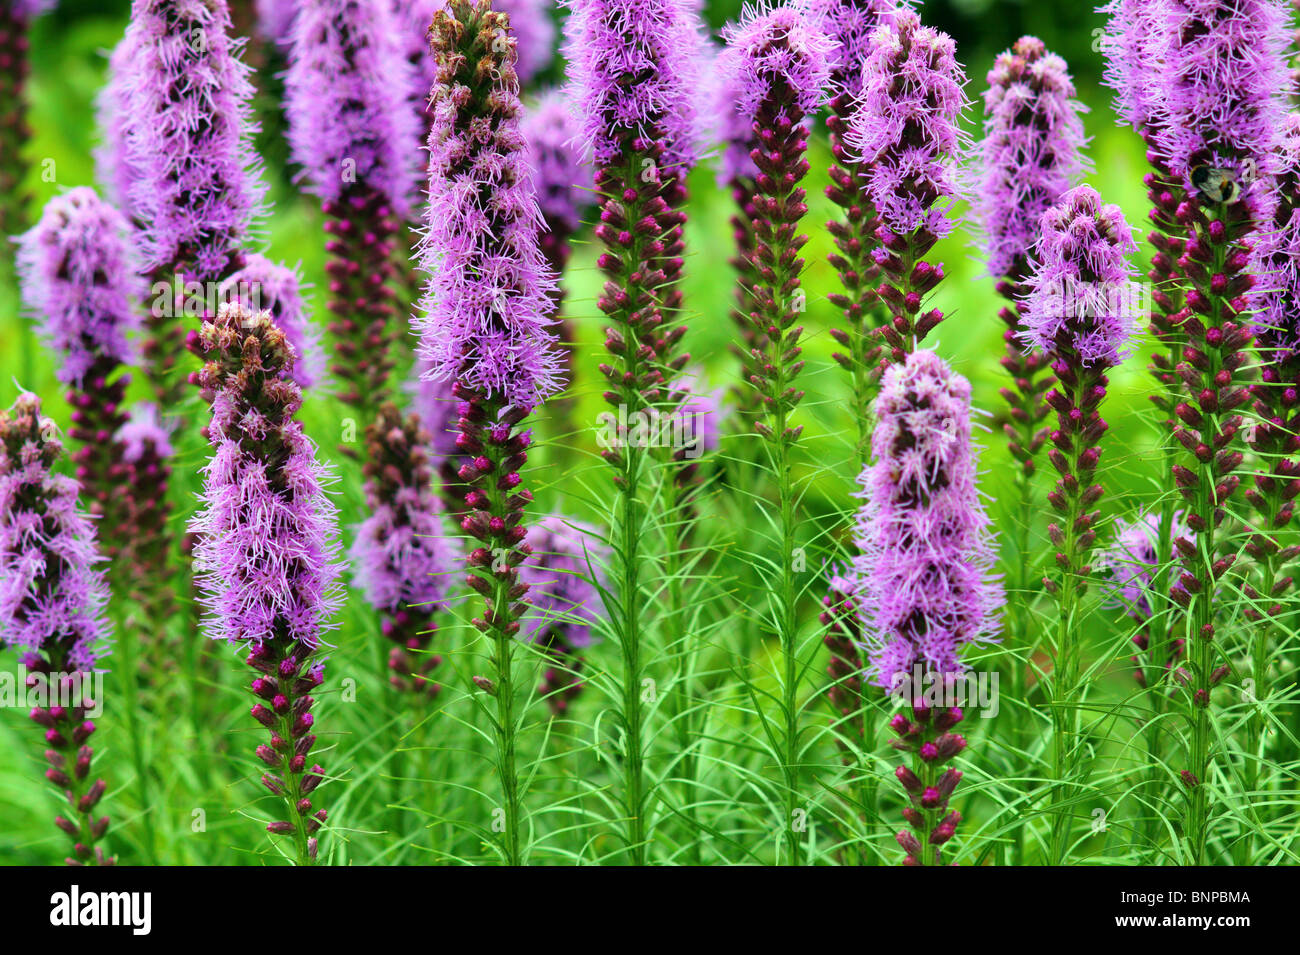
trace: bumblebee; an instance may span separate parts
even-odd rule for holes
[[[1203,165],[1199,165],[1191,171],[1191,182],[1195,189],[1214,203],[1234,204],[1242,198],[1242,189],[1233,170]]]

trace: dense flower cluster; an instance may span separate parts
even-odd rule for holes
[[[538,240],[539,215],[525,141],[521,133],[514,41],[498,42],[496,31],[501,28],[494,15],[469,24],[458,20],[438,46],[439,81],[434,88],[426,230],[420,246],[420,266],[429,279],[414,326],[421,337],[417,354],[430,365],[425,375],[442,380],[457,378],[470,388],[491,393],[526,411],[561,389],[556,342],[550,328],[554,279],[542,256]],[[479,80],[472,72],[478,62],[493,64],[491,96],[471,98]]]
[[[298,274],[292,269],[272,261],[260,253],[253,253],[246,256],[243,266],[227,278],[220,286],[221,301],[239,301],[254,312],[269,311],[275,324],[285,335],[296,354],[292,377],[302,388],[309,388],[321,381],[325,374],[325,361],[317,331],[306,314]]]
[[[829,53],[831,72],[831,88],[835,96],[842,94],[852,100],[861,92],[864,80],[863,67],[871,51],[871,37],[876,28],[900,7],[911,9],[908,0],[798,0],[794,5],[823,33],[837,44]]]
[[[1163,0],[1109,0],[1101,9],[1109,18],[1107,31],[1100,38],[1101,50],[1107,61],[1105,81],[1115,92],[1115,109],[1120,119],[1139,131],[1149,127],[1159,107],[1159,79],[1164,70],[1170,39],[1162,21],[1167,12]]]
[[[258,746],[258,757],[274,771],[261,778],[268,791],[283,798],[288,819],[270,822],[268,832],[294,835],[299,863],[310,864],[318,857],[317,832],[327,816],[324,809],[314,811],[308,796],[325,778],[319,765],[306,772],[307,756],[315,742],[312,691],[323,682],[322,643],[340,599],[336,510],[324,489],[330,473],[316,459],[315,448],[295,416],[302,403],[302,390],[291,377],[294,351],[267,312],[255,313],[236,303],[222,304],[214,320],[205,322],[194,348],[206,359],[198,378],[203,399],[212,406],[212,423],[204,430],[214,450],[206,469],[202,511],[193,519],[195,576],[207,614],[208,636],[251,648],[246,662],[259,673],[250,687],[259,700],[250,714],[271,732],[271,744]]]
[[[875,410],[877,424],[873,438],[873,461],[860,475],[862,505],[856,523],[855,591],[868,655],[867,673],[874,684],[891,690],[910,675],[915,664],[940,674],[956,674],[963,669],[958,652],[965,646],[987,642],[997,635],[1001,590],[989,573],[995,559],[989,521],[976,488],[976,466],[971,444],[970,384],[930,351],[919,351],[885,372]]]

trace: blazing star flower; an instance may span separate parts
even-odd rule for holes
[[[434,88],[426,231],[420,246],[420,266],[429,279],[414,327],[420,338],[417,354],[430,365],[425,375],[439,380],[460,379],[467,387],[503,397],[507,403],[529,412],[562,387],[556,342],[550,330],[554,279],[543,258],[538,242],[539,214],[521,121],[512,42],[499,54],[500,74],[492,81],[492,95],[480,101],[469,101],[465,60],[447,55],[439,61],[440,81]]]
[[[19,239],[18,261],[23,299],[41,321],[41,329],[48,344],[62,357],[56,374],[61,382],[79,387],[93,385],[87,378],[105,376],[134,358],[127,339],[138,323],[132,311],[138,289],[127,245],[129,226],[120,213],[88,187],[77,187],[49,201],[38,224]]]
[[[880,217],[883,228],[900,237],[924,230],[941,239],[951,232],[954,224],[947,212],[959,192],[955,162],[965,143],[958,124],[967,103],[962,90],[966,77],[955,57],[955,44],[950,37],[923,25],[914,11],[900,8],[892,19],[881,23],[871,35],[871,51],[865,61],[859,111],[851,119],[848,144],[861,158],[867,193]]]
[[[40,321],[45,340],[61,361],[55,375],[69,386],[68,403],[72,407],[70,437],[79,445],[73,457],[86,505],[100,521],[100,536],[107,555],[115,558],[119,547],[129,541],[119,516],[123,473],[122,451],[112,436],[125,422],[125,393],[131,377],[122,370],[135,359],[127,337],[139,324],[132,309],[139,283],[128,253],[126,220],[90,188],[78,187],[49,201],[38,224],[19,239],[18,263],[23,299]],[[114,570],[126,565],[114,562]]]
[[[433,638],[433,616],[446,599],[454,570],[463,558],[454,542],[445,534],[442,507],[431,485],[430,436],[415,415],[403,417],[392,402],[381,405],[379,418],[367,427],[366,498],[370,516],[360,525],[351,552],[356,579],[372,606],[384,613],[383,632],[395,645],[390,655],[391,682],[397,687],[437,694],[438,686],[428,681],[428,675],[442,661],[426,652]]]
[[[860,552],[853,563],[858,581],[856,591],[868,655],[868,674],[875,685],[892,689],[918,665],[940,674],[956,674],[964,669],[958,655],[962,647],[990,642],[999,630],[1000,587],[989,573],[995,561],[989,521],[976,488],[976,467],[970,440],[970,385],[930,351],[919,351],[886,371],[875,409],[878,422],[873,440],[873,461],[859,478],[862,489],[855,539]]]
[[[406,91],[412,86],[397,29],[387,4],[362,0],[324,0],[303,5],[294,21],[294,32],[285,84],[290,143],[294,160],[301,166],[310,191],[324,200],[341,202],[356,193],[351,185],[381,196],[401,216],[411,204],[419,130],[406,102]]]
[[[1075,98],[1075,88],[1063,59],[1047,51],[1041,40],[1026,36],[998,57],[988,76],[989,87],[984,96],[985,115],[981,176],[977,207],[985,231],[988,272],[995,277],[1022,276],[1027,272],[1027,261],[1038,238],[1042,216],[1078,179],[1088,166],[1080,153],[1086,141],[1080,114],[1084,108]]]
[[[1290,86],[1286,55],[1289,17],[1283,0],[1164,0],[1156,28],[1170,39],[1152,95],[1157,145],[1187,190],[1212,196],[1225,188],[1218,174],[1207,174],[1204,170],[1218,170],[1233,178],[1258,224],[1266,223],[1274,205],[1272,181],[1278,170],[1275,149],[1288,105],[1280,94]]]
[[[1161,79],[1171,38],[1165,27],[1164,19],[1168,13],[1164,0],[1110,0],[1100,10],[1109,16],[1107,31],[1100,37],[1102,52],[1106,60],[1105,83],[1115,91],[1115,107],[1119,119],[1139,131],[1148,128],[1158,110]]]
[[[196,580],[208,616],[205,624],[209,637],[252,647],[247,661],[259,674],[250,687],[260,699],[250,714],[272,732],[272,745],[258,746],[258,756],[274,771],[261,778],[268,791],[283,798],[288,819],[270,822],[268,832],[294,835],[299,864],[312,864],[318,856],[317,832],[327,816],[324,809],[313,811],[309,795],[324,779],[319,765],[304,775],[307,755],[314,743],[311,691],[324,681],[319,652],[340,599],[336,510],[324,489],[330,472],[316,460],[315,447],[294,417],[303,402],[301,389],[292,378],[294,351],[267,311],[255,314],[239,303],[222,303],[214,320],[205,322],[193,347],[207,360],[198,376],[202,397],[212,407],[212,419],[205,431],[214,453],[205,470],[203,509],[190,524],[198,539],[194,549]]]
[[[251,145],[250,70],[238,57],[244,41],[232,39],[228,5],[197,0],[134,0],[130,27],[138,36],[125,42],[131,53],[121,80],[127,142],[126,161],[135,172],[126,206],[141,225],[139,243],[147,271],[167,277],[183,272],[200,282],[218,281],[236,268],[263,194]]]
[[[834,95],[844,94],[851,100],[862,92],[864,66],[871,51],[871,35],[878,26],[885,21],[899,8],[912,9],[906,0],[797,0],[793,5],[837,45],[829,54],[831,73],[830,85]]]
[[[582,688],[583,651],[596,641],[590,629],[604,612],[598,589],[591,581],[593,574],[603,588],[609,586],[603,570],[609,556],[596,528],[553,513],[539,520],[530,532],[530,543],[533,553],[521,566],[520,580],[528,584],[530,609],[523,623],[522,637],[541,646],[553,665],[545,673],[538,691],[545,698],[553,713],[563,713]]]
[[[863,471],[855,544],[853,597],[868,658],[866,672],[872,683],[904,694],[909,709],[890,720],[896,748],[914,755],[913,770],[901,765],[895,773],[911,802],[903,814],[912,829],[896,835],[908,865],[940,865],[941,847],[953,837],[960,813],[946,813],[948,801],[962,774],[957,769],[940,769],[967,746],[963,737],[948,731],[964,718],[960,708],[935,709],[923,702],[916,674],[948,681],[965,668],[958,654],[965,647],[995,641],[1001,628],[997,610],[1003,603],[1001,585],[990,573],[996,560],[989,520],[976,486],[976,465],[971,443],[970,384],[930,351],[916,351],[886,369],[875,407],[874,460]]]
[[[318,331],[307,316],[300,288],[300,278],[296,272],[257,253],[246,255],[244,266],[228,277],[219,287],[222,301],[240,301],[253,311],[269,310],[274,322],[297,353],[292,374],[295,381],[306,390],[317,383],[325,376],[325,360],[321,349]]]
[[[1134,272],[1127,260],[1137,249],[1131,231],[1117,205],[1103,203],[1099,193],[1085,184],[1069,191],[1043,216],[1034,273],[1026,283],[1028,291],[1022,309],[1024,328],[1022,339],[1027,346],[1070,357],[1078,365],[1103,369],[1118,365],[1130,350],[1135,315]]]
[[[40,398],[24,392],[9,411],[0,411],[0,643],[20,651],[30,686],[40,679],[50,695],[74,691],[68,705],[36,706],[29,716],[45,730],[47,779],[59,789],[76,821],[58,816],[54,823],[75,841],[69,864],[113,864],[98,845],[110,821],[92,814],[107,789],[103,779],[89,780],[93,749],[87,744],[97,727],[85,717],[94,704],[80,680],[104,654],[109,631],[103,616],[109,591],[96,565],[103,559],[96,549],[94,525],[77,506],[78,483],[51,470],[63,453],[55,423],[41,414]]]
[[[610,166],[626,159],[629,152],[643,152],[651,144],[662,145],[664,164],[673,175],[697,162],[700,134],[698,112],[693,91],[699,88],[700,51],[704,42],[699,29],[698,15],[688,0],[569,0],[565,49],[574,100],[583,126],[583,140],[590,149],[598,166]]]

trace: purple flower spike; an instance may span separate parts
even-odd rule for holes
[[[285,107],[289,122],[289,138],[294,160],[301,166],[310,191],[324,200],[338,202],[354,194],[356,185],[381,196],[401,216],[411,205],[419,130],[404,97],[411,84],[399,34],[386,3],[369,0],[322,0],[302,5],[294,22],[293,40],[285,80]]]
[[[66,384],[84,388],[92,377],[105,375],[134,360],[127,338],[137,325],[132,306],[140,290],[129,258],[127,242],[129,227],[119,212],[88,187],[77,187],[47,203],[39,223],[20,238],[18,259],[23,299],[38,317],[46,341],[62,358],[56,377]]]
[[[268,832],[294,834],[298,864],[313,865],[317,855],[317,832],[326,818],[325,809],[314,810],[309,795],[324,778],[318,766],[305,773],[307,755],[315,742],[312,691],[323,682],[322,643],[340,599],[336,510],[323,488],[330,474],[316,459],[315,448],[294,416],[302,404],[302,390],[292,378],[294,351],[267,312],[253,313],[238,303],[222,303],[214,320],[205,322],[194,346],[206,361],[198,377],[202,398],[212,406],[212,419],[205,431],[214,453],[205,470],[204,509],[194,520],[196,580],[207,612],[206,628],[210,637],[252,647],[246,662],[258,673],[252,689],[263,701],[253,706],[252,715],[272,732],[272,748],[263,758],[275,772],[262,777],[269,790],[283,798],[287,819],[269,823]]]
[[[138,324],[132,309],[140,284],[128,256],[127,239],[128,225],[115,208],[100,199],[91,188],[79,187],[49,201],[38,224],[20,238],[18,260],[23,299],[41,322],[44,337],[61,361],[56,374],[69,388],[67,398],[72,410],[70,436],[78,445],[73,457],[86,506],[101,521],[99,531],[106,554],[115,559],[120,547],[130,542],[121,515],[123,469],[122,448],[112,437],[126,421],[125,393],[131,377],[123,369],[134,359],[127,337]],[[114,561],[115,571],[126,566]]]
[[[583,123],[584,137],[598,165],[607,166],[624,159],[633,142],[663,143],[665,164],[673,175],[697,162],[700,136],[698,110],[693,91],[699,88],[700,53],[703,43],[696,11],[689,0],[568,0],[565,52],[570,71],[574,99]]]
[[[987,266],[992,277],[1023,276],[1028,272],[1026,263],[1038,238],[1041,217],[1079,178],[1088,167],[1081,153],[1086,140],[1080,115],[1084,108],[1075,98],[1075,88],[1063,59],[1047,51],[1040,39],[1026,36],[998,57],[987,78],[990,85],[984,96],[985,116],[978,212],[985,232]]]
[[[1101,370],[1118,365],[1130,349],[1138,298],[1128,257],[1137,251],[1131,231],[1118,206],[1104,203],[1096,191],[1085,184],[1065,193],[1043,217],[1034,273],[1026,284],[1028,291],[1022,310],[1024,327],[1022,339],[1027,346],[1069,357],[1072,364]]]
[[[873,461],[859,477],[862,488],[855,540],[860,552],[854,562],[858,584],[856,591],[868,654],[868,674],[873,684],[893,690],[918,665],[940,674],[955,674],[964,670],[957,654],[962,647],[990,642],[999,632],[1000,585],[989,575],[995,560],[989,521],[976,488],[976,466],[971,444],[970,385],[932,352],[920,351],[886,371],[875,409],[877,424],[873,442]]]
[[[140,245],[148,272],[167,279],[180,272],[201,282],[219,281],[237,266],[255,214],[261,210],[262,190],[257,177],[257,162],[251,147],[250,69],[238,59],[244,41],[231,39],[231,21],[226,3],[195,0],[134,0],[130,29],[138,34],[127,46],[133,51],[123,83],[129,163],[137,170],[127,206],[142,225]]]
[[[0,643],[22,652],[21,662],[28,672],[25,690],[45,689],[47,704],[32,709],[31,718],[45,729],[47,779],[55,786],[71,820],[60,815],[54,822],[73,839],[73,856],[66,860],[69,864],[110,865],[114,863],[97,844],[109,826],[109,818],[93,814],[107,787],[102,779],[91,780],[90,767],[93,751],[88,743],[95,729],[86,712],[102,702],[91,699],[88,675],[104,652],[109,630],[103,616],[109,591],[96,565],[103,559],[96,549],[94,525],[78,508],[76,482],[51,470],[63,453],[54,421],[42,416],[39,397],[24,392],[10,410],[0,412]]]
[[[950,37],[923,25],[913,10],[899,10],[891,20],[884,22],[871,34],[871,51],[865,62],[859,112],[852,118],[848,144],[862,159],[867,192],[881,219],[882,227],[897,236],[906,236],[923,229],[942,239],[955,227],[947,212],[959,192],[956,176],[956,160],[964,142],[958,125],[967,102],[962,91],[966,77],[955,57],[955,45]]]
[[[253,311],[270,310],[275,325],[284,332],[296,355],[292,374],[295,381],[306,390],[316,384],[325,376],[325,363],[318,332],[307,316],[300,288],[300,279],[296,272],[257,253],[247,255],[244,266],[225,280],[220,287],[221,301],[239,301]]]
[[[434,696],[440,688],[428,678],[441,659],[427,652],[434,635],[433,616],[441,607],[462,558],[454,541],[445,534],[442,508],[431,484],[430,447],[433,440],[415,415],[403,417],[392,402],[381,406],[378,419],[367,427],[366,497],[370,515],[360,526],[351,552],[357,581],[371,605],[384,614],[383,632],[395,645],[389,657],[390,680],[397,688]]]
[[[546,699],[553,714],[563,714],[582,689],[583,651],[595,642],[590,628],[605,611],[597,588],[591,581],[593,573],[602,588],[609,587],[604,572],[609,556],[597,528],[553,514],[539,520],[530,532],[530,543],[533,553],[521,566],[520,580],[529,585],[531,607],[524,621],[522,637],[542,646],[550,664],[537,691]]]
[[[728,47],[717,65],[728,77],[728,84],[734,93],[734,107],[743,117],[756,117],[762,107],[772,104],[775,122],[798,122],[817,111],[824,102],[831,71],[831,58],[839,45],[820,30],[817,22],[791,8],[746,7],[739,22],[723,30]]]
[[[294,21],[294,34],[285,81],[290,144],[312,192],[320,197],[326,218],[329,329],[337,359],[330,369],[346,384],[340,400],[356,408],[367,422],[385,398],[394,361],[389,352],[393,341],[397,272],[394,253],[401,217],[409,212],[418,168],[420,127],[408,101],[412,68],[402,55],[402,41],[387,4],[354,0],[326,0],[303,7]]]
[[[1100,10],[1109,16],[1108,30],[1101,38],[1101,51],[1106,59],[1105,83],[1115,91],[1115,106],[1119,119],[1139,131],[1149,127],[1159,105],[1161,77],[1171,39],[1164,22],[1167,12],[1164,0],[1110,0]]]
[[[955,225],[947,213],[958,193],[955,165],[966,144],[958,124],[967,103],[962,92],[965,78],[950,37],[922,25],[914,11],[900,8],[871,34],[871,51],[863,68],[863,88],[845,136],[845,150],[860,166],[851,170],[861,181],[861,193],[879,221],[874,234],[882,246],[872,251],[872,261],[885,279],[873,293],[883,299],[891,315],[879,330],[890,361],[902,362],[945,317],[937,308],[922,312],[922,302],[944,277],[943,267],[924,261],[924,257]],[[860,367],[872,362],[869,351],[852,362]]]
[[[424,375],[438,380],[460,379],[469,389],[485,392],[527,412],[561,389],[557,342],[551,330],[554,280],[537,244],[540,218],[522,133],[513,41],[507,39],[504,52],[491,51],[494,70],[491,95],[471,102],[462,91],[470,81],[464,56],[452,55],[450,38],[446,52],[439,54],[439,81],[433,92],[434,123],[430,139],[429,197],[425,213],[426,233],[420,245],[420,266],[429,279],[414,326],[421,339],[416,353],[430,366]]]
[[[941,848],[955,832],[961,814],[947,811],[948,798],[961,778],[960,771],[942,767],[965,747],[965,740],[947,731],[963,717],[959,710],[937,711],[921,703],[925,679],[949,681],[965,668],[958,654],[964,647],[996,641],[1001,627],[997,609],[1003,604],[1002,587],[990,572],[996,560],[990,523],[976,486],[976,467],[971,440],[970,385],[932,352],[918,351],[886,369],[875,407],[874,460],[861,473],[862,499],[855,538],[860,553],[854,558],[855,582],[839,589],[852,591],[868,659],[866,672],[871,681],[903,697],[911,718],[891,720],[895,748],[913,754],[913,768],[899,767],[898,773],[911,805],[903,812],[911,830],[898,833],[907,865],[942,865]]]

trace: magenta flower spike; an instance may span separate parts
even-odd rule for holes
[[[532,434],[520,426],[538,405],[561,388],[557,344],[551,333],[552,279],[538,244],[539,213],[522,133],[515,46],[505,15],[493,10],[487,0],[451,0],[435,17],[430,36],[439,74],[431,95],[434,124],[429,140],[431,170],[420,266],[429,279],[419,316],[411,322],[420,339],[417,356],[427,364],[422,376],[434,381],[454,380],[452,395],[459,400],[457,452],[463,457],[457,476],[469,488],[461,528],[478,542],[468,557],[467,583],[484,597],[484,612],[472,622],[491,641],[494,678],[475,677],[476,684],[497,701],[494,729],[506,824],[497,849],[506,865],[520,864],[522,800],[515,760],[516,717],[512,646],[526,608],[518,567],[529,554],[522,511],[532,497],[521,476]]]
[[[826,223],[836,249],[827,257],[838,276],[842,290],[829,295],[831,303],[843,311],[845,327],[831,329],[831,336],[845,350],[832,355],[851,377],[854,419],[858,422],[858,463],[865,463],[869,456],[871,425],[870,408],[874,397],[881,348],[875,334],[886,313],[876,293],[881,271],[873,258],[880,222],[874,211],[860,159],[848,145],[850,124],[863,88],[865,66],[871,50],[871,35],[901,7],[911,9],[909,4],[892,0],[800,0],[799,6],[838,46],[831,52],[830,98],[827,124],[833,161],[825,194],[840,210],[838,218]]]
[[[871,50],[863,69],[863,84],[846,138],[848,150],[860,161],[864,192],[880,222],[875,233],[880,245],[872,254],[885,279],[876,291],[888,307],[891,319],[880,330],[890,361],[901,362],[944,318],[937,308],[922,312],[925,298],[944,277],[942,264],[931,264],[923,257],[955,227],[949,211],[959,193],[956,164],[966,145],[959,123],[967,103],[962,88],[966,80],[950,37],[923,25],[913,10],[900,9],[871,34]]]
[[[433,698],[441,688],[429,677],[442,659],[428,650],[435,635],[434,615],[443,608],[454,574],[464,560],[455,541],[445,535],[443,510],[432,484],[431,449],[434,442],[416,414],[402,415],[392,402],[381,405],[378,418],[367,427],[368,454],[364,469],[368,516],[358,529],[351,553],[357,581],[371,606],[383,614],[382,633],[395,644],[389,656],[390,682],[400,690]]]
[[[321,382],[325,375],[325,359],[321,348],[319,334],[306,313],[299,276],[296,271],[270,260],[260,253],[251,253],[245,257],[244,265],[220,284],[220,301],[237,301],[255,312],[270,311],[274,323],[283,333],[296,354],[292,377],[305,390]]]
[[[1061,476],[1047,500],[1060,519],[1050,522],[1047,530],[1055,552],[1056,573],[1043,578],[1044,587],[1057,598],[1059,609],[1051,684],[1055,738],[1054,778],[1060,782],[1071,776],[1078,724],[1079,676],[1079,606],[1088,586],[1100,512],[1093,509],[1104,493],[1095,479],[1107,425],[1098,412],[1108,386],[1108,373],[1130,350],[1138,299],[1127,259],[1137,248],[1119,207],[1105,204],[1090,186],[1080,186],[1065,193],[1043,217],[1033,274],[1026,283],[1027,294],[1022,306],[1022,343],[1049,355],[1057,383],[1044,399],[1057,414],[1058,426],[1050,435],[1049,460]],[[1050,851],[1052,864],[1063,863],[1070,836],[1071,815],[1066,803],[1072,790],[1063,784],[1052,790],[1054,821]]]
[[[59,815],[54,822],[72,841],[72,855],[65,860],[70,865],[111,865],[114,861],[99,844],[109,825],[108,817],[94,813],[107,788],[105,781],[90,778],[93,749],[88,743],[97,726],[87,715],[103,703],[91,697],[91,672],[106,650],[109,633],[104,613],[109,591],[97,566],[103,559],[97,550],[93,523],[78,507],[78,482],[52,471],[64,452],[54,421],[42,416],[39,397],[24,392],[10,409],[0,412],[0,643],[19,652],[28,674],[26,689],[45,688],[47,704],[31,709],[30,718],[43,728],[49,767],[44,774],[67,801],[67,816]]]
[[[605,612],[598,588],[607,589],[609,584],[604,572],[609,556],[598,529],[556,513],[539,519],[530,532],[531,556],[520,566],[520,579],[530,587],[530,610],[523,623],[522,637],[540,647],[549,665],[536,692],[544,698],[553,716],[562,716],[582,690],[585,650],[596,642],[591,628]]]
[[[213,320],[205,322],[193,347],[206,361],[198,376],[202,398],[212,406],[212,422],[203,430],[214,451],[205,471],[202,511],[192,520],[196,581],[206,613],[207,636],[250,649],[246,663],[258,673],[250,686],[258,700],[250,714],[270,732],[270,741],[256,751],[269,770],[261,783],[283,801],[285,817],[267,825],[268,833],[292,836],[296,863],[309,866],[318,860],[318,832],[327,815],[308,798],[325,779],[322,767],[307,762],[315,740],[312,692],[324,681],[323,642],[340,599],[336,509],[324,489],[332,475],[316,458],[315,447],[295,417],[302,403],[302,390],[292,378],[294,351],[267,312],[253,313],[238,303],[225,303]]]
[[[38,224],[19,238],[18,264],[23,300],[39,322],[44,340],[59,360],[56,377],[69,388],[67,398],[72,410],[71,438],[79,445],[72,457],[88,512],[100,519],[100,538],[110,559],[130,538],[125,536],[117,505],[122,502],[124,467],[122,449],[113,436],[127,421],[125,394],[131,376],[123,370],[135,360],[127,339],[140,324],[133,311],[140,285],[127,246],[128,225],[119,212],[88,187],[77,187],[49,201]]]
[[[32,137],[27,123],[24,90],[29,70],[29,51],[28,29],[32,21],[54,6],[53,0],[15,0],[0,6],[0,96],[0,235],[11,236],[24,230],[23,210],[27,200],[23,183],[26,173],[22,150]]]
[[[1288,13],[1284,0],[1165,0],[1162,24],[1171,41],[1160,74],[1153,135],[1155,147],[1182,193],[1171,216],[1184,242],[1177,266],[1184,276],[1182,306],[1168,321],[1182,336],[1180,352],[1170,355],[1177,393],[1171,397],[1174,439],[1188,452],[1172,469],[1174,484],[1184,497],[1187,525],[1196,535],[1196,544],[1184,537],[1173,541],[1183,567],[1169,594],[1182,611],[1189,642],[1187,664],[1191,677],[1182,694],[1192,735],[1182,779],[1189,792],[1183,830],[1189,864],[1203,864],[1211,822],[1205,782],[1213,760],[1208,712],[1217,671],[1214,644],[1219,596],[1237,586],[1224,575],[1241,576],[1220,553],[1231,530],[1220,527],[1241,483],[1243,417],[1237,411],[1251,397],[1246,381],[1252,316],[1266,302],[1275,277],[1263,271],[1276,235],[1286,102],[1280,92],[1288,88]]]
[[[965,670],[959,654],[964,648],[996,641],[1000,628],[1001,585],[991,572],[996,560],[991,525],[976,486],[976,464],[971,441],[970,384],[933,353],[922,349],[886,369],[874,410],[873,459],[860,476],[862,502],[856,522],[853,594],[867,657],[866,675],[872,683],[901,696],[906,708],[891,720],[895,748],[912,754],[912,767],[900,766],[896,773],[911,803],[902,813],[911,828],[897,834],[907,865],[937,865],[962,816],[947,805],[962,772],[944,766],[966,747],[964,738],[948,731],[963,718],[960,708],[934,708],[922,701],[925,680],[948,682]]]
[[[341,400],[357,408],[367,422],[385,398],[394,361],[389,353],[396,335],[394,324],[398,275],[394,257],[401,220],[411,211],[417,172],[419,127],[409,105],[410,67],[403,55],[402,40],[387,4],[352,0],[328,0],[302,7],[294,21],[294,37],[285,78],[285,98],[291,149],[310,191],[321,199],[326,220],[329,327],[336,358],[330,370],[345,384]]]
[[[107,145],[119,158],[107,163],[125,209],[137,225],[135,243],[152,289],[141,354],[160,408],[173,409],[183,397],[186,381],[176,365],[185,343],[184,316],[196,282],[205,302],[221,280],[242,265],[244,248],[264,200],[258,161],[252,149],[250,69],[240,60],[244,40],[234,40],[226,0],[134,0],[128,34],[119,46],[119,72],[112,78],[103,103],[113,117],[105,134],[122,138],[124,149]]]

